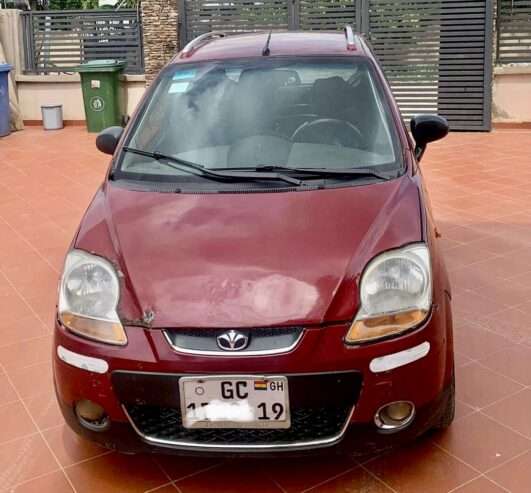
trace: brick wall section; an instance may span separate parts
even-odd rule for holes
[[[178,15],[177,0],[143,0],[141,4],[143,28],[145,71],[147,85],[151,83],[161,68],[176,54],[178,47]]]

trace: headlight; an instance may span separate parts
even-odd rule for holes
[[[58,308],[60,321],[71,331],[80,335],[102,342],[118,345],[125,345],[127,341],[126,335],[117,313],[117,309],[120,293],[119,279],[114,268],[107,260],[80,250],[72,250],[67,255],[63,274],[60,283]]]
[[[425,244],[414,244],[403,248],[383,253],[372,260],[368,265],[362,276],[360,284],[360,308],[346,338],[346,342],[351,343],[365,342],[400,333],[416,326],[426,319],[429,313],[432,301],[432,289],[431,266],[429,251]]]

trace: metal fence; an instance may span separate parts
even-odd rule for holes
[[[181,47],[194,38],[209,31],[220,30],[227,32],[243,32],[273,30],[321,30],[325,29],[332,30],[341,29],[348,23],[358,26],[357,14],[361,0],[262,0],[258,1],[240,0],[223,1],[201,0],[179,0],[179,36]]]
[[[445,116],[455,130],[489,130],[491,123],[490,107],[491,101],[492,54],[493,43],[493,0],[262,0],[258,1],[240,0],[223,1],[203,0],[180,0],[180,37],[182,45],[196,36],[212,30],[231,32],[296,29],[313,30],[337,30],[349,23],[369,38],[383,66],[405,120],[416,114],[436,112]]]
[[[365,29],[377,55],[383,66],[403,115],[407,119],[420,113],[438,113],[446,117],[453,129],[466,130],[489,130],[491,123],[491,98],[493,30],[492,18],[493,6],[492,0],[402,0],[370,0]]]
[[[143,54],[141,22],[139,13],[134,9],[123,9],[115,11],[110,10],[46,11],[31,11],[22,13],[23,23],[25,64],[27,73],[40,74],[67,72],[74,66],[87,61],[112,58],[127,61],[126,73],[143,73]]]
[[[497,14],[496,25],[497,29],[496,50],[496,59],[497,63],[510,63],[531,62],[531,0],[497,0]]]

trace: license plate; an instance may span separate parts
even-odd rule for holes
[[[179,382],[180,390],[182,423],[185,428],[211,428],[284,429],[290,427],[288,381],[286,377],[278,376],[259,377],[241,376],[207,376],[203,377],[182,377]]]

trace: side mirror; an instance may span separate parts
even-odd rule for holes
[[[417,160],[421,159],[426,149],[428,143],[442,139],[449,133],[449,126],[446,119],[437,115],[419,115],[411,120],[411,131],[416,143],[415,153]]]
[[[99,151],[106,154],[113,155],[115,151],[124,129],[118,126],[114,126],[105,129],[99,133],[96,139],[96,146]]]

